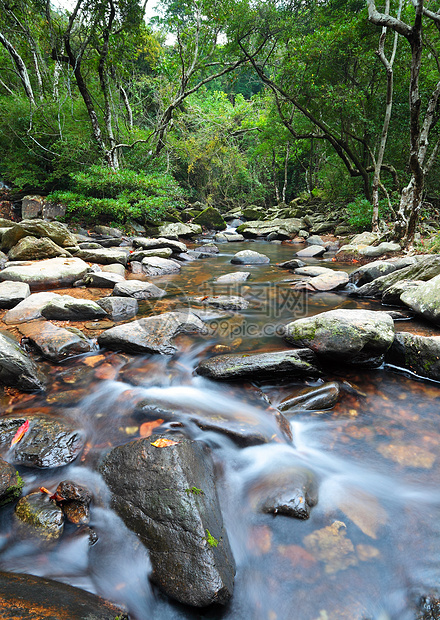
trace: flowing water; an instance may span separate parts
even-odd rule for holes
[[[51,385],[46,395],[3,396],[4,411],[40,410],[72,416],[88,431],[88,444],[82,456],[70,467],[46,471],[20,469],[28,493],[43,485],[51,490],[68,478],[88,487],[94,495],[90,522],[99,539],[90,547],[87,531],[68,525],[60,542],[49,549],[15,537],[11,507],[1,509],[0,569],[50,577],[86,589],[127,607],[134,620],[164,620],[210,618],[226,620],[411,620],[417,616],[413,606],[420,596],[435,592],[440,584],[440,430],[439,419],[440,385],[387,370],[350,371],[333,366],[324,379],[339,381],[342,389],[339,403],[331,411],[301,412],[291,422],[294,442],[277,440],[260,445],[241,447],[232,437],[214,430],[217,423],[257,429],[269,437],[277,432],[267,400],[275,407],[287,395],[305,386],[303,381],[263,382],[256,384],[218,384],[193,374],[195,366],[209,355],[229,351],[267,351],[287,348],[276,329],[293,318],[341,307],[379,309],[379,303],[355,300],[344,293],[325,293],[307,297],[291,291],[292,274],[275,264],[292,257],[295,247],[258,243],[247,246],[271,256],[271,265],[243,267],[230,265],[230,257],[244,245],[220,245],[221,255],[184,265],[179,275],[155,279],[155,283],[168,289],[168,296],[155,304],[141,303],[141,312],[147,314],[191,305],[190,298],[215,293],[242,294],[251,301],[250,309],[225,316],[213,310],[207,334],[178,336],[179,352],[175,357],[130,355],[99,351],[47,369]],[[94,468],[105,449],[139,437],[143,423],[158,419],[162,410],[173,410],[173,417],[162,424],[160,431],[177,429],[211,446],[219,477],[218,489],[225,522],[237,566],[234,596],[228,607],[197,611],[172,602],[149,585],[149,554],[109,508],[109,493]],[[260,493],[297,468],[311,469],[319,484],[319,499],[307,521],[259,513],[255,508]],[[240,289],[215,287],[212,277],[236,270],[251,271],[251,277]],[[402,321],[397,329],[432,332],[428,325]],[[309,261],[338,269],[336,262]],[[205,420],[204,431],[194,421],[194,415]],[[149,410],[139,408],[140,402],[150,404]],[[305,383],[318,386],[322,379]]]

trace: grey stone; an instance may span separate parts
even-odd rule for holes
[[[128,258],[129,262],[134,261],[141,261],[145,258],[152,257],[157,257],[166,259],[170,258],[173,254],[173,250],[169,247],[160,248],[145,250],[145,249],[132,252]]]
[[[436,381],[440,381],[440,336],[423,336],[406,332],[397,332],[394,341],[386,356],[386,363],[401,368],[406,369],[422,377]]]
[[[136,298],[121,296],[110,296],[97,301],[98,305],[102,307],[112,320],[116,322],[122,321],[126,321],[134,317],[138,312],[138,303]]]
[[[309,266],[302,266],[298,268],[295,268],[294,273],[297,275],[301,275],[308,276],[313,278],[314,277],[332,273],[334,270],[328,268],[315,265]]]
[[[98,319],[106,316],[106,312],[94,301],[85,299],[80,299],[67,295],[58,295],[47,302],[40,312],[45,318],[53,320],[79,320]]]
[[[401,301],[419,315],[428,320],[438,325],[440,324],[440,274],[431,279],[403,292],[400,297]]]
[[[21,282],[4,281],[0,283],[0,308],[12,308],[28,297],[30,296],[30,288],[28,284]]]
[[[401,246],[396,243],[383,242],[376,246],[368,246],[360,250],[360,254],[364,256],[372,258],[382,256],[385,254],[398,252],[401,250]]]
[[[149,250],[165,248],[170,248],[172,252],[178,254],[187,251],[187,246],[183,243],[175,240],[167,239],[162,237],[158,238],[134,237],[132,240],[134,246],[145,250]]]
[[[1,243],[3,251],[9,251],[13,246],[17,244],[20,239],[26,236],[33,236],[38,238],[47,237],[60,247],[65,248],[72,248],[77,246],[77,241],[74,235],[70,233],[64,225],[58,222],[49,222],[39,219],[31,219],[27,220],[23,220],[19,223],[14,224],[2,237]]]
[[[93,263],[104,264],[119,263],[125,266],[128,260],[128,254],[125,250],[103,248],[101,249],[96,249],[80,250],[75,253],[75,257]]]
[[[162,258],[154,257],[147,257],[142,260],[142,267],[143,271],[147,276],[152,277],[176,273],[180,271],[181,267],[176,261]]]
[[[325,252],[325,247],[324,247],[317,245],[309,245],[309,246],[297,252],[296,251],[296,256],[302,258],[306,258],[322,256]]]
[[[71,285],[76,281],[82,279],[89,269],[87,263],[80,259],[76,258],[63,258],[59,257],[40,261],[16,265],[10,264],[2,271],[0,271],[0,281],[11,281],[24,282],[28,283],[31,288],[37,288],[57,286],[62,287]]]
[[[407,291],[412,290],[418,287],[418,286],[424,282],[421,280],[402,280],[391,286],[385,290],[382,296],[382,304],[387,305],[395,305],[400,306],[404,305],[401,299],[401,295]]]
[[[343,271],[329,270],[331,273],[326,273],[313,277],[306,283],[299,286],[302,288],[313,291],[320,291],[318,292],[337,290],[344,288],[348,282],[348,274]]]
[[[157,448],[151,444],[161,437],[153,436],[147,440],[141,439],[115,448],[109,453],[100,467],[100,471],[112,492],[112,506],[148,549],[153,569],[151,579],[169,596],[185,604],[202,607],[215,603],[225,604],[232,596],[235,567],[216,492],[213,463],[209,453],[202,443],[179,438],[175,444],[162,448]]]
[[[310,245],[314,245],[325,246],[325,243],[320,236],[316,235],[312,235],[307,237],[307,244]]]
[[[89,273],[84,276],[83,280],[86,285],[91,287],[102,288],[109,288],[113,289],[116,284],[121,282],[125,282],[124,276],[114,273],[98,272],[93,273]]]
[[[109,236],[110,237],[121,238],[123,237],[123,233],[120,229],[112,227],[97,225],[98,226],[94,226],[93,231],[99,235]]]
[[[235,295],[211,295],[213,296],[196,297],[192,299],[195,303],[213,307],[225,310],[243,310],[249,308],[249,302],[241,296]]]
[[[17,387],[24,391],[30,392],[44,390],[44,380],[42,375],[35,363],[21,348],[18,344],[11,339],[1,334],[0,335],[0,383],[8,386]]]
[[[130,297],[141,300],[143,299],[160,298],[166,295],[166,291],[149,282],[137,280],[128,280],[121,283],[115,284],[112,295],[122,297]]]
[[[42,317],[41,310],[50,301],[59,295],[56,293],[46,292],[32,294],[6,313],[3,319],[4,323],[9,325],[14,324],[18,324],[40,318]]]
[[[164,225],[159,228],[159,233],[161,237],[169,237],[173,238],[178,237],[192,237],[198,235],[202,233],[202,226],[195,224],[185,224],[175,222],[177,223],[169,223]]]
[[[296,259],[291,259],[287,261],[277,264],[278,267],[285,269],[296,269],[305,266],[305,263],[299,259],[295,258]]]
[[[59,362],[70,357],[92,351],[94,347],[92,343],[78,330],[72,330],[63,328],[55,325],[47,321],[38,320],[20,325],[19,329],[23,336],[29,339],[31,343],[35,346],[45,358],[55,362]]]
[[[396,271],[400,268],[402,268],[407,265],[398,266],[398,263],[383,260],[379,260],[367,264],[360,267],[350,274],[349,280],[359,286],[361,286],[379,277],[387,275]]]
[[[234,273],[229,273],[218,277],[214,282],[217,284],[229,284],[240,283],[245,281],[250,277],[250,272],[232,272]]]
[[[38,238],[31,236],[26,236],[19,240],[19,242],[9,250],[8,257],[10,261],[49,259],[60,256],[67,257],[71,256],[70,252],[62,248],[56,244],[49,238]]]
[[[26,220],[28,219],[41,218],[43,210],[44,198],[38,195],[28,195],[23,197],[22,202],[21,208],[22,218]]]
[[[244,250],[236,253],[232,259],[231,258],[231,263],[236,264],[252,265],[253,264],[267,264],[271,261],[266,255],[250,250]]]

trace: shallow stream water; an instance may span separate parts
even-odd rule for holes
[[[141,303],[142,315],[193,305],[191,297],[215,294],[241,294],[251,302],[250,309],[226,315],[213,310],[206,335],[180,335],[176,340],[181,352],[173,357],[132,355],[100,351],[54,366],[43,363],[51,379],[46,395],[3,395],[2,408],[6,412],[41,411],[73,417],[86,429],[88,440],[85,452],[70,467],[38,472],[21,468],[26,494],[43,486],[51,490],[67,478],[88,487],[94,495],[90,522],[99,539],[90,547],[87,531],[69,525],[59,543],[48,549],[19,539],[14,532],[11,506],[0,510],[0,569],[53,578],[98,594],[126,606],[134,620],[166,620],[208,618],[227,620],[414,620],[417,598],[440,590],[440,385],[386,369],[352,371],[333,365],[323,379],[341,382],[341,399],[330,411],[302,412],[292,419],[293,443],[277,440],[244,448],[224,433],[200,429],[187,415],[195,412],[208,420],[262,429],[269,437],[277,431],[267,409],[304,386],[305,381],[261,382],[253,384],[221,384],[193,375],[194,367],[207,356],[229,351],[267,351],[287,348],[276,328],[296,318],[336,308],[380,308],[380,303],[352,298],[345,293],[299,294],[291,290],[293,275],[275,264],[292,257],[297,248],[291,245],[256,243],[220,245],[220,255],[184,264],[179,275],[153,279],[157,285],[168,290],[168,296],[155,304]],[[174,410],[176,418],[157,427],[161,431],[180,430],[211,447],[219,478],[218,489],[224,518],[237,566],[234,595],[228,607],[197,611],[172,602],[149,585],[149,554],[109,508],[109,493],[94,467],[108,448],[140,437],[143,423],[158,419],[162,408]],[[307,521],[259,513],[255,508],[260,492],[297,467],[311,469],[319,484],[319,500]],[[231,256],[246,246],[270,256],[271,265],[231,266]],[[251,271],[250,279],[238,288],[213,286],[213,278],[236,270]],[[433,334],[435,327],[406,320],[396,328]],[[346,270],[348,265],[311,260],[311,264]],[[152,412],[141,414],[137,405],[148,400]],[[318,386],[322,379],[305,383]]]

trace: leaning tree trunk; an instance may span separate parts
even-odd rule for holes
[[[399,207],[396,217],[394,236],[398,240],[405,246],[410,245],[413,241],[417,226],[422,204],[423,192],[424,186],[423,179],[423,175],[418,175],[413,172],[409,184],[402,190]]]

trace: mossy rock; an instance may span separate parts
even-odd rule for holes
[[[225,222],[221,214],[216,208],[212,207],[208,207],[199,214],[194,218],[194,223],[202,226],[209,229],[218,230],[223,230],[227,227]]]
[[[246,207],[242,212],[244,217],[248,220],[261,220],[265,219],[266,216],[267,218],[267,211],[264,210],[258,207],[252,206],[248,207]]]
[[[17,499],[20,497],[23,484],[23,480],[13,466],[0,458],[0,506],[4,505]]]

